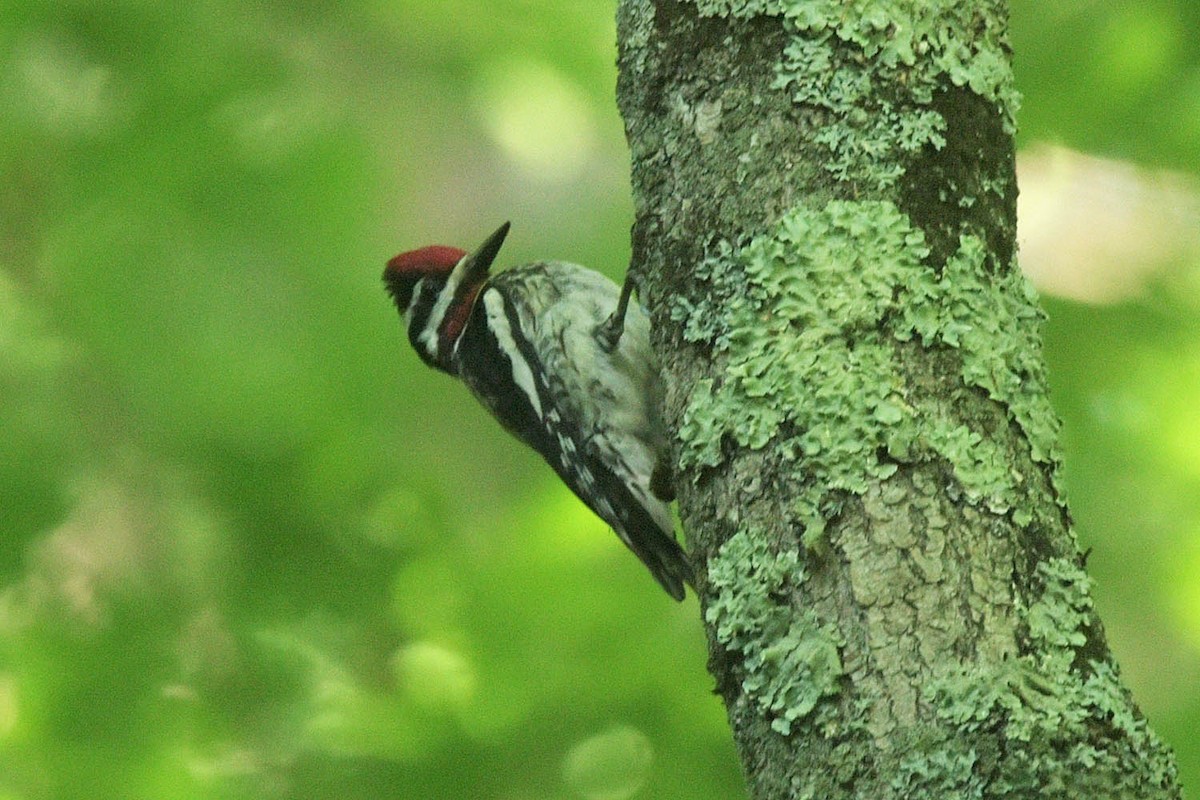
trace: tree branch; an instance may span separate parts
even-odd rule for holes
[[[1058,481],[1057,420],[1049,404],[1040,344],[1041,313],[1014,260],[1015,196],[1012,137],[1015,108],[1003,1],[901,0],[622,0],[619,10],[619,99],[632,152],[635,205],[634,254],[668,384],[666,417],[676,433],[679,507],[695,562],[715,675],[754,797],[1179,797],[1173,758],[1148,728],[1123,686],[1096,615]]]

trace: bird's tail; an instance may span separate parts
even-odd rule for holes
[[[617,529],[618,535],[646,566],[664,589],[678,602],[685,598],[685,585],[695,588],[692,568],[686,554],[669,530],[665,530],[649,511],[634,503],[622,521],[623,525]]]

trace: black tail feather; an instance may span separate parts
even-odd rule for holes
[[[630,548],[646,566],[661,586],[677,601],[685,599],[685,585],[695,589],[693,569],[683,549],[670,533],[664,531],[644,509],[635,506],[627,516],[625,529],[621,538],[626,541]]]

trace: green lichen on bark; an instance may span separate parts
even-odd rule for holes
[[[696,0],[700,15],[746,19],[760,15],[780,17],[790,38],[776,66],[773,88],[788,91],[797,105],[823,110],[828,115],[814,139],[830,151],[824,167],[840,180],[854,181],[879,190],[889,187],[905,172],[907,158],[930,146],[939,149],[946,145],[946,119],[931,106],[935,92],[947,86],[966,87],[994,106],[1007,133],[1015,132],[1015,115],[1019,101],[1009,64],[1002,2],[964,3],[953,0],[932,0],[922,3],[886,0]]]
[[[1089,580],[1081,568],[1066,558],[1052,558],[1038,564],[1034,598],[1020,615],[1026,626],[1027,650],[1017,657],[997,664],[979,664],[947,670],[928,684],[924,698],[944,724],[942,740],[925,744],[921,753],[907,757],[892,786],[908,797],[979,796],[1016,796],[1058,796],[1128,798],[1154,796],[1177,783],[1176,768],[1168,750],[1135,711],[1111,661],[1087,657],[1095,618],[1088,591]]]
[[[842,670],[836,634],[830,626],[821,624],[812,611],[795,614],[772,599],[791,589],[793,583],[803,579],[795,551],[770,552],[761,533],[741,533],[732,536],[709,563],[708,578],[714,594],[705,611],[706,621],[712,625],[722,646],[741,655],[742,688],[770,720],[773,729],[787,735],[795,722],[808,716],[823,697],[836,694]]]
[[[696,0],[695,4],[701,16],[710,17],[718,16],[745,19],[759,15],[777,15],[781,13],[783,4],[778,0]]]
[[[634,252],[667,380],[664,416],[677,434],[679,506],[694,558],[710,643],[710,666],[725,701],[753,795],[762,798],[1092,796],[1178,797],[1170,752],[1153,737],[1119,680],[1093,608],[1057,483],[1057,419],[1050,407],[1040,344],[1041,312],[1014,260],[1015,184],[1011,131],[1017,99],[1009,73],[1003,0],[967,4],[941,0],[622,0],[619,95],[634,162]]]
[[[1058,423],[1048,404],[1039,341],[1040,316],[1024,277],[1011,267],[999,276],[990,273],[981,240],[964,235],[959,249],[939,272],[923,264],[929,252],[921,232],[888,201],[833,201],[818,210],[799,205],[772,229],[739,245],[723,242],[697,268],[696,277],[705,284],[704,299],[696,303],[677,295],[671,313],[688,341],[707,343],[718,356],[716,376],[697,382],[685,406],[679,431],[681,468],[718,466],[728,443],[753,450],[772,445],[810,479],[794,502],[810,543],[837,511],[840,493],[861,495],[871,483],[892,477],[900,465],[939,457],[949,464],[968,501],[1001,515],[1015,509],[1021,524],[1031,521],[1022,501],[1024,476],[1014,473],[1006,449],[950,412],[955,407],[921,396],[906,378],[897,344],[919,339],[925,348],[951,348],[959,354],[962,393],[980,390],[1003,407],[1025,436],[1034,461],[1053,465]]]

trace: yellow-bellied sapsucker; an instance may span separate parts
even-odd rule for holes
[[[675,539],[661,474],[667,442],[659,419],[660,374],[649,340],[649,320],[639,307],[629,304],[629,282],[623,291],[601,274],[571,263],[548,261],[515,267],[489,278],[489,269],[510,227],[506,222],[473,255],[452,247],[432,246],[399,254],[389,261],[383,275],[385,286],[406,321],[410,342],[425,363],[460,379],[508,431],[540,453],[568,486],[617,533],[673,598],[684,599],[684,584],[692,581],[687,558]]]

